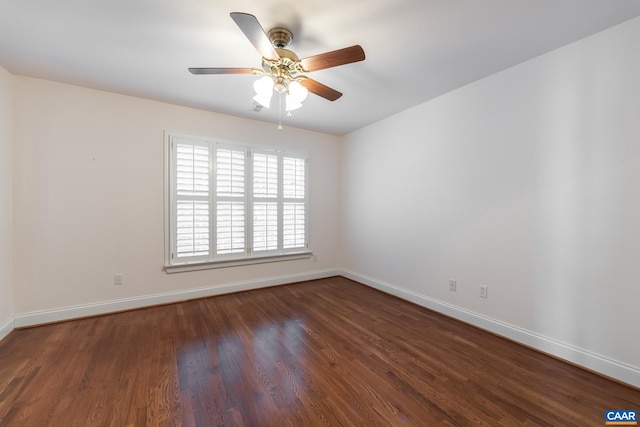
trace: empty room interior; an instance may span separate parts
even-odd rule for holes
[[[634,0],[503,0],[208,1],[0,1],[0,426],[309,426],[492,426],[637,425],[640,395],[640,3]]]

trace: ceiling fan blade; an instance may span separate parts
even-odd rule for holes
[[[347,64],[364,60],[365,58],[365,53],[360,45],[356,45],[349,47],[325,53],[301,59],[301,64],[306,71],[310,72]]]
[[[273,47],[269,38],[255,16],[250,14],[238,12],[232,12],[230,15],[241,30],[250,41],[262,57],[269,59],[279,59],[280,57]]]
[[[254,70],[251,68],[188,68],[189,72],[196,75],[207,74],[253,74]]]
[[[305,78],[300,81],[300,84],[306,88],[309,91],[330,101],[334,101],[341,97],[342,93],[335,90],[315,80],[309,78]]]

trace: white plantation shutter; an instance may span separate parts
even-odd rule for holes
[[[245,238],[246,221],[245,216],[246,209],[245,188],[245,168],[246,150],[217,149],[216,156],[216,180],[217,184],[216,223],[217,234],[216,243],[216,250],[218,254],[242,253],[246,251]]]
[[[305,179],[306,175],[305,166],[306,161],[302,158],[283,157],[283,178],[284,182],[283,195],[285,199],[305,199]]]
[[[283,212],[283,245],[284,249],[306,247],[306,236],[305,207],[304,203],[284,203]]]
[[[253,212],[253,252],[278,250],[278,205],[277,201],[278,195],[278,156],[275,154],[253,153]]]
[[[216,158],[216,171],[217,193],[217,197],[244,197],[245,193],[245,165],[246,151],[242,150],[217,149]]]
[[[176,143],[177,194],[180,196],[199,196],[208,197],[209,193],[209,148],[205,146],[199,146],[190,144]]]
[[[253,194],[254,198],[269,198],[273,199],[278,197],[278,156],[273,154],[253,153]]]
[[[177,202],[177,237],[176,242],[177,248],[176,252],[178,257],[191,256],[199,256],[208,255],[209,251],[209,202],[181,200]]]
[[[253,234],[253,250],[257,251],[278,250],[278,205],[274,202],[270,203],[254,203]]]
[[[307,225],[306,218],[306,159],[302,158],[284,157],[283,160],[283,249],[302,248],[307,246],[306,237],[306,229]]]
[[[180,266],[184,264],[242,262],[255,258],[308,255],[308,162],[305,156],[291,155],[278,150],[254,149],[232,143],[222,144],[192,137],[170,137],[168,145],[168,211],[167,266]]]
[[[225,254],[245,252],[245,204],[242,202],[217,202],[217,242],[216,246],[218,254]]]
[[[182,257],[204,256],[209,255],[209,147],[178,143],[176,147],[176,193],[177,197],[176,210],[176,257]]]

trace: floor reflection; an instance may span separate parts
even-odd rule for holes
[[[233,328],[215,327],[221,325],[208,325],[211,329],[206,340],[184,341],[177,349],[180,390],[190,390],[195,403],[202,408],[236,408],[237,412],[255,419],[268,420],[290,407],[300,405],[307,388],[303,366],[306,362],[307,336],[304,327],[304,320],[300,318],[282,317],[275,321],[267,322],[261,321],[262,314],[244,316],[226,324],[234,324]],[[242,401],[236,396],[243,396]]]

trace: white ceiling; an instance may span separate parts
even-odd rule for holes
[[[0,65],[13,74],[30,76],[153,99],[260,120],[276,122],[278,113],[275,107],[254,113],[252,81],[257,78],[249,75],[191,75],[187,67],[260,67],[260,56],[228,15],[235,11],[255,14],[265,30],[283,24],[294,32],[294,42],[289,48],[302,58],[360,43],[366,53],[366,61],[311,73],[311,77],[343,93],[343,97],[334,102],[312,95],[285,125],[341,135],[504,69],[640,15],[640,0],[308,0],[304,1],[246,0],[0,0]]]

